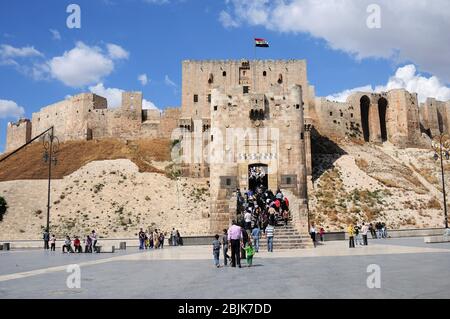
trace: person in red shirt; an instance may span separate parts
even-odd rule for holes
[[[75,237],[74,242],[74,244],[75,252],[82,253],[82,249],[81,244],[79,237]]]

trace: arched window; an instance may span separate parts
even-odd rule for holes
[[[268,74],[267,73],[266,71],[263,71],[263,75],[264,77]]]
[[[211,84],[213,83],[213,74],[209,74],[209,76],[208,83]]]
[[[222,73],[223,77],[226,77],[227,73],[226,75],[226,71],[223,71]]]

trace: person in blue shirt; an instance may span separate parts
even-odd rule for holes
[[[256,253],[257,252],[259,251],[259,243],[261,231],[256,222],[255,225],[255,226],[252,231],[251,234],[253,241],[253,245]]]

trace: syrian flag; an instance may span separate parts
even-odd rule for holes
[[[255,46],[258,47],[269,47],[269,43],[264,39],[260,38],[256,38],[254,39],[255,41]]]

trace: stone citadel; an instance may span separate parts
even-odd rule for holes
[[[130,139],[159,137],[176,139],[181,142],[179,152],[183,176],[209,178],[211,199],[210,208],[211,232],[219,232],[228,225],[236,210],[235,189],[252,189],[248,173],[253,166],[267,172],[266,186],[271,189],[281,188],[288,195],[295,224],[303,233],[307,232],[308,187],[312,172],[311,147],[311,131],[317,131],[320,135],[330,138],[346,138],[366,143],[380,143],[388,142],[400,148],[425,146],[429,143],[428,139],[440,133],[450,133],[450,101],[444,102],[430,98],[420,105],[416,94],[400,89],[379,93],[358,92],[349,96],[346,102],[342,103],[315,96],[315,88],[308,83],[306,60],[247,60],[225,61],[188,61],[182,62],[182,95],[181,108],[169,108],[162,112],[142,109],[142,94],[137,92],[123,92],[122,106],[116,109],[109,109],[105,98],[89,93],[77,95],[69,99],[43,108],[32,116],[32,120],[24,119],[8,124],[6,150],[11,151],[25,143],[52,125],[60,140],[84,140],[108,138]]]

